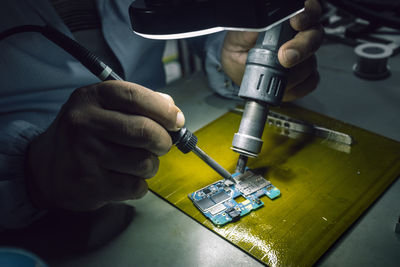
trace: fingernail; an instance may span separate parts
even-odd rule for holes
[[[285,60],[286,60],[288,65],[293,65],[297,63],[300,57],[299,52],[297,50],[293,49],[287,49],[284,54],[285,56]]]
[[[180,110],[177,114],[176,125],[177,128],[181,128],[183,127],[185,122],[185,118],[182,112]]]

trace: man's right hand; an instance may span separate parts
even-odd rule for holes
[[[98,208],[111,201],[141,198],[147,191],[147,184],[145,180],[155,175],[159,164],[158,157],[168,152],[172,144],[171,139],[167,130],[176,131],[184,125],[184,116],[170,96],[158,93],[138,85],[126,82],[116,81],[108,81],[75,90],[50,127],[42,134],[32,141],[29,147],[27,159],[27,170],[29,182],[29,191],[33,201],[39,208],[62,208],[72,210],[90,210]]]

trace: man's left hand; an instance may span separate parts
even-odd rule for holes
[[[288,82],[284,96],[282,101],[290,101],[301,97],[309,93],[315,89],[319,81],[319,75],[317,69],[317,62],[314,54],[322,43],[324,32],[322,26],[319,21],[321,14],[321,7],[318,0],[307,0],[305,3],[305,11],[291,18],[290,23],[294,30],[298,31],[295,37],[281,46],[278,53],[279,60],[282,66],[289,69],[289,73]],[[221,55],[221,60],[224,71],[236,84],[240,85],[243,75],[248,52],[255,44],[258,34],[254,32],[232,32],[227,33],[224,43]]]

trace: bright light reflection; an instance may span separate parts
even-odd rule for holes
[[[159,40],[166,40],[177,39],[190,38],[205,35],[214,33],[226,30],[229,31],[248,31],[263,32],[268,30],[279,24],[284,21],[304,11],[304,7],[303,9],[299,10],[268,26],[263,28],[247,28],[225,27],[216,27],[202,30],[182,33],[168,34],[151,34],[141,33],[134,31],[136,34],[145,38]]]
[[[259,238],[258,236],[254,235],[245,228],[240,227],[236,226],[232,228],[220,228],[214,227],[213,230],[217,232],[235,244],[239,242],[244,242],[253,245],[249,252],[255,248],[256,248],[266,254],[260,259],[264,260],[266,256],[268,259],[268,265],[273,267],[279,265],[279,260],[277,254],[278,254],[271,246],[271,242]],[[268,225],[267,228],[272,229]]]

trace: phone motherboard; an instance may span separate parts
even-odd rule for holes
[[[227,179],[218,181],[194,192],[188,195],[198,209],[217,226],[222,226],[230,222],[233,222],[248,214],[253,210],[255,210],[263,206],[264,204],[260,198],[265,195],[272,200],[280,196],[280,191],[261,175],[253,173],[251,170],[247,170],[244,174],[236,173],[232,175],[232,180]],[[243,201],[239,201],[240,197]]]

